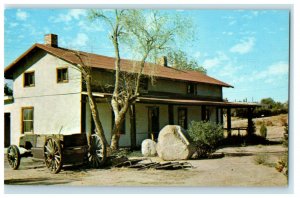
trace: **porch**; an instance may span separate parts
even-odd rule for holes
[[[189,122],[193,120],[198,121],[202,120],[215,122],[223,125],[225,130],[227,131],[227,137],[231,136],[233,131],[237,130],[239,135],[243,132],[249,134],[253,133],[252,117],[254,108],[260,105],[252,103],[236,103],[220,101],[209,101],[185,99],[149,97],[138,97],[135,103],[130,106],[126,119],[125,130],[120,139],[123,146],[129,146],[133,148],[140,145],[142,141],[147,138],[151,138],[156,139],[160,130],[166,125],[171,124],[181,125],[182,127],[187,129]],[[231,112],[233,108],[246,108],[248,111],[248,127],[232,127]],[[112,112],[108,105],[112,94],[94,93],[98,105],[106,105],[106,112],[103,112],[107,119],[105,121],[107,126],[105,131],[110,132],[112,125]],[[109,132],[106,137],[110,137]],[[83,99],[82,101],[87,101]],[[224,114],[225,120],[223,117]]]

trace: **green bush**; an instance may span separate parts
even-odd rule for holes
[[[208,122],[200,121],[201,122],[192,121],[189,126],[187,131],[194,142],[198,156],[198,157],[202,158],[206,158],[212,153],[216,150],[219,143],[224,137],[223,132],[223,128],[222,126],[212,122]]]
[[[264,122],[261,126],[260,131],[260,135],[265,138],[267,137],[267,126],[266,128],[265,124]]]

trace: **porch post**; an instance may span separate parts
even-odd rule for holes
[[[131,145],[131,149],[134,149],[136,146],[136,117],[135,104],[133,104],[131,105],[130,106],[129,112],[130,116],[130,137]]]
[[[174,109],[172,104],[169,104],[168,107],[168,114],[169,124],[172,125],[174,124]]]
[[[227,110],[227,125],[228,137],[232,136],[231,135],[231,108],[228,107]]]
[[[204,105],[202,106],[201,107],[201,119],[202,121],[206,121],[206,106]]]
[[[248,107],[247,111],[248,127],[248,135],[251,135],[255,133],[254,128],[254,124],[252,120],[253,116],[253,109],[254,108]]]
[[[216,124],[219,124],[219,109],[220,108],[216,107]]]
[[[223,108],[220,109],[221,117],[221,121],[220,121],[222,125],[224,124],[223,117]]]

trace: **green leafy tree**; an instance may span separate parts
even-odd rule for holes
[[[180,50],[176,51],[173,51],[168,53],[167,57],[170,64],[171,65],[175,68],[183,70],[193,71],[197,71],[206,74],[207,70],[203,67],[198,64],[196,60],[192,59],[190,60],[188,59],[188,55],[184,52]]]
[[[8,83],[5,83],[4,88],[4,94],[9,96],[13,95],[13,90],[6,84]]]
[[[114,115],[114,123],[111,140],[110,148],[117,151],[119,142],[120,135],[119,131],[125,118],[126,113],[130,107],[136,100],[140,93],[140,82],[143,76],[143,72],[147,60],[150,62],[157,59],[164,52],[175,42],[175,37],[178,38],[188,29],[185,22],[180,17],[176,17],[165,14],[161,11],[149,10],[115,10],[112,12],[108,13],[101,10],[92,10],[89,14],[90,19],[95,20],[100,20],[105,22],[110,32],[110,36],[109,37],[114,47],[115,55],[115,79],[111,102]],[[136,59],[132,68],[135,69],[133,73],[128,73],[121,70],[121,61],[120,52],[122,48],[120,46],[121,44],[125,45]]]

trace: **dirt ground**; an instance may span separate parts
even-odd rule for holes
[[[227,147],[219,150],[215,153],[224,153],[223,157],[213,159],[197,160],[187,160],[194,168],[182,170],[159,170],[151,169],[139,171],[135,169],[123,168],[97,169],[90,169],[83,167],[64,167],[59,174],[51,174],[46,168],[42,161],[31,158],[22,158],[19,170],[13,170],[9,168],[7,161],[5,156],[4,173],[4,183],[16,185],[50,185],[111,186],[196,186],[207,187],[212,186],[216,187],[225,186],[237,187],[241,186],[254,187],[268,187],[272,186],[283,187],[287,187],[287,177],[277,171],[274,167],[278,160],[283,156],[287,149],[280,144],[275,145],[262,145],[235,147]],[[281,140],[283,133],[283,127],[275,121],[273,126],[267,126],[268,130],[268,138],[275,140]],[[263,164],[257,164],[256,160],[258,155],[262,155],[266,158]],[[154,161],[159,161],[161,160],[157,157],[147,159]],[[233,122],[247,122],[243,120],[236,120]]]

